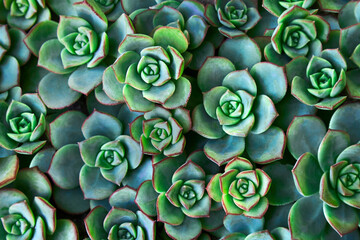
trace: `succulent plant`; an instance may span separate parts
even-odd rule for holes
[[[161,104],[167,108],[174,109],[186,105],[191,93],[191,83],[182,75],[184,68],[184,59],[181,53],[185,52],[188,47],[188,43],[187,39],[180,29],[169,27],[160,27],[154,33],[153,38],[140,34],[129,34],[119,46],[119,50],[120,56],[112,66],[117,80],[121,83],[126,84],[123,88],[123,97],[130,110],[143,112],[151,110],[155,108],[155,103]]]
[[[11,27],[18,28],[25,30],[30,28],[37,23],[51,19],[51,13],[49,9],[46,5],[45,0],[9,0],[4,2],[4,7],[7,12],[6,16],[7,22]]]
[[[265,49],[265,56],[267,60],[276,63],[284,59],[283,61],[288,61],[294,58],[301,56],[311,57],[313,55],[319,55],[322,47],[322,43],[327,42],[330,29],[329,25],[322,17],[313,14],[307,10],[297,6],[293,6],[282,13],[278,19],[278,25],[274,31],[271,38],[271,44],[268,44]]]
[[[274,229],[270,232],[267,230],[252,233],[246,236],[245,234],[239,233],[234,233],[227,236],[225,236],[220,240],[255,240],[259,239],[268,240],[287,240],[291,239],[291,236],[289,230],[285,228],[280,227],[275,229]]]
[[[274,1],[268,0],[263,0],[263,7],[269,12],[274,15],[278,17],[286,10],[294,6],[298,6],[305,9],[309,9],[316,1],[317,0],[278,0]]]
[[[115,22],[109,27],[107,19],[105,15],[93,1],[87,0],[74,3],[72,7],[76,10],[76,16],[61,16],[59,22],[49,21],[45,21],[36,25],[27,35],[25,42],[29,49],[37,56],[39,56],[38,65],[54,73],[63,75],[62,77],[69,81],[59,81],[66,85],[60,89],[59,94],[69,94],[68,92],[72,90],[85,94],[88,94],[101,83],[103,74],[105,67],[100,63],[109,55],[117,58],[117,53],[116,49],[118,45],[125,37],[128,33],[134,33],[130,19],[124,14]],[[46,79],[50,77],[47,74],[42,80],[40,84],[45,84],[45,88],[51,87]],[[40,95],[44,95],[46,105],[51,99],[47,101],[46,92],[40,90]],[[57,78],[62,78],[58,75]],[[53,98],[57,97],[56,94]]]
[[[219,32],[225,36],[229,38],[233,38],[238,37],[244,35],[246,31],[252,28],[260,21],[261,17],[257,9],[257,1],[249,0],[216,0],[214,5],[207,5],[205,15],[210,24],[211,24],[215,27],[218,27]]]
[[[5,100],[9,94],[7,91],[14,87],[19,85],[20,77],[20,66],[25,64],[29,60],[30,56],[30,51],[26,47],[22,40],[25,38],[25,33],[18,29],[14,28],[8,29],[7,25],[0,25],[0,46],[1,50],[0,55],[0,93],[1,99]]]
[[[240,158],[235,158],[227,164],[223,174],[219,173],[212,178],[207,187],[208,192],[211,198],[218,202],[221,202],[226,213],[229,214],[238,215],[242,214],[245,216],[255,218],[262,218],[268,209],[269,203],[265,195],[266,195],[270,187],[271,181],[270,177],[261,169],[255,169],[248,159]]]
[[[45,239],[49,238],[54,239],[59,239],[62,237],[74,239],[78,239],[78,232],[76,226],[72,221],[63,219],[57,221],[56,216],[56,209],[48,202],[51,195],[51,186],[46,177],[36,168],[32,168],[30,169],[22,169],[19,173],[16,180],[12,186],[16,188],[5,188],[0,190],[0,205],[1,209],[0,214],[1,221],[0,228],[0,236],[5,239]]]
[[[152,240],[156,239],[155,234],[156,233],[155,226],[155,221],[137,209],[135,202],[136,191],[134,189],[127,187],[123,187],[112,194],[109,200],[111,208],[110,212],[101,206],[94,207],[84,220],[87,232],[91,240],[114,239],[122,240],[125,239],[141,239]]]
[[[359,221],[357,215],[357,210],[360,202],[357,200],[357,196],[359,176],[358,168],[359,158],[358,154],[359,148],[358,144],[352,145],[349,135],[345,131],[328,129],[330,130],[326,131],[326,126],[321,120],[313,116],[304,116],[295,118],[289,127],[288,132],[288,148],[297,161],[292,171],[297,189],[305,197],[300,199],[292,206],[289,216],[289,224],[293,237],[307,239],[320,236],[324,236],[327,223],[341,236],[351,232],[358,227]],[[306,223],[307,229],[304,228],[304,223],[300,221],[309,214],[313,216],[312,220]],[[338,122],[335,114],[331,122]],[[323,209],[323,211],[318,211],[315,215],[313,209]],[[301,144],[307,142],[306,146]],[[312,131],[316,128],[316,132]]]
[[[174,110],[170,111],[160,107],[156,107],[155,109],[138,117],[131,123],[130,128],[131,135],[135,140],[140,142],[142,151],[146,154],[153,155],[158,155],[172,157],[180,155],[184,150],[186,141],[184,134],[188,132],[191,128],[191,120],[189,111],[183,108],[178,108]]]
[[[302,68],[301,64],[305,64],[308,62],[306,69],[306,78],[304,79],[299,76],[295,76],[291,83],[292,85],[291,91],[294,97],[295,97],[302,102],[308,105],[313,105],[320,109],[327,110],[331,110],[337,107],[346,100],[346,96],[340,96],[341,92],[346,88],[346,75],[347,65],[345,60],[337,49],[328,49],[321,52],[319,56],[313,56],[309,61],[305,59],[297,59],[293,62],[289,64],[287,69],[296,68]]]
[[[95,111],[83,122],[82,130],[85,140],[79,143],[81,157],[85,164],[80,171],[80,184],[86,198],[99,199],[103,199],[109,197],[116,188],[116,185],[120,186],[121,182],[126,176],[129,170],[136,169],[141,163],[143,155],[139,144],[129,136],[121,134],[123,130],[121,122],[116,118],[100,112]],[[94,179],[96,177],[98,186],[103,188],[102,192],[98,192],[93,189]],[[99,125],[100,121],[103,124]]]
[[[192,114],[193,126],[193,130],[204,137],[211,139],[222,139],[228,137],[229,141],[236,141],[238,145],[229,146],[233,151],[218,149],[222,152],[228,155],[218,154],[214,155],[216,144],[211,144],[212,146],[205,146],[205,151],[210,158],[221,164],[240,154],[244,151],[244,139],[249,135],[254,136],[265,133],[270,129],[272,123],[278,115],[274,104],[282,99],[285,95],[287,86],[286,81],[286,77],[282,68],[270,63],[264,62],[258,63],[253,66],[250,71],[246,70],[234,71],[236,69],[228,59],[218,57],[213,59],[209,58],[200,70],[198,78],[198,84],[200,88],[204,92],[204,97],[203,104],[196,106]],[[208,70],[217,64],[216,70],[222,74],[211,76],[212,72]],[[267,72],[271,72],[271,74],[265,75],[262,71]]]
[[[39,140],[45,131],[47,125],[45,118],[47,111],[45,106],[40,99],[37,94],[24,94],[19,101],[13,100],[9,105],[5,102],[0,102],[2,113],[0,139],[0,145],[5,148],[9,149],[21,154],[33,154],[44,146],[46,142]]]
[[[218,206],[212,208],[212,202],[206,190],[206,184],[213,174],[219,170],[215,164],[210,162],[206,157],[203,152],[199,151],[191,154],[184,163],[184,156],[180,156],[175,158],[166,158],[155,163],[153,167],[154,171],[152,182],[146,180],[139,188],[135,200],[137,204],[144,213],[151,216],[157,216],[157,220],[164,223],[164,227],[167,235],[174,239],[193,239],[200,236],[202,229],[207,229],[212,232],[221,226],[223,215],[217,215]]]

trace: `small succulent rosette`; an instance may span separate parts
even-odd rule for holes
[[[141,148],[144,154],[153,155],[156,157],[174,157],[180,155],[184,150],[186,142],[185,137],[185,133],[189,132],[191,128],[191,120],[189,111],[183,108],[178,108],[172,111],[157,106],[155,109],[136,118],[130,125],[130,132],[132,137],[141,144]]]
[[[276,228],[271,231],[265,230],[257,232],[252,233],[248,235],[247,235],[240,233],[236,233],[230,234],[221,238],[220,240],[256,240],[260,239],[265,240],[289,240],[291,239],[291,235],[288,229],[281,227],[277,227],[279,228]]]
[[[342,96],[341,94],[346,87],[347,79],[346,73],[347,69],[347,65],[345,60],[338,49],[328,49],[323,51],[317,56],[313,56],[310,61],[303,57],[295,59],[287,65],[287,74],[294,74],[301,69],[306,69],[306,76],[304,79],[301,75],[305,75],[304,73],[294,77],[291,83],[291,92],[293,96],[303,103],[309,105],[314,106],[319,109],[326,110],[332,110],[336,108],[346,100],[347,96]]]
[[[80,185],[84,193],[85,198],[100,200],[109,197],[123,181],[129,171],[138,168],[143,158],[143,154],[139,144],[129,136],[122,135],[123,129],[121,122],[116,118],[112,116],[95,110],[83,123],[82,130],[85,140],[79,143],[81,157],[85,164],[80,171]],[[98,187],[103,189],[103,192],[97,191],[93,188],[94,184],[94,178]]]
[[[185,160],[183,155],[175,158],[166,158],[153,164],[154,172],[152,181],[146,181],[139,187],[135,201],[141,210],[146,214],[150,216],[157,216],[157,220],[164,223],[164,227],[167,235],[174,239],[184,239],[188,240],[198,238],[203,230],[214,231],[222,226],[222,221],[225,215],[218,204],[213,203],[206,190],[206,185],[210,178],[219,170],[218,166],[213,163],[206,157],[202,151],[198,151],[193,153]]]
[[[205,15],[209,23],[213,26],[218,28],[219,32],[228,38],[235,38],[246,34],[246,31],[251,29],[260,21],[261,17],[257,9],[258,5],[257,1],[251,0],[216,0],[214,5],[209,4],[206,6]]]
[[[262,5],[267,11],[275,16],[279,17],[284,11],[294,6],[298,6],[305,9],[309,9],[311,6],[315,4],[316,0],[278,0],[272,1],[274,0],[263,0],[263,5]]]
[[[245,139],[248,139],[246,146],[249,146],[248,152],[252,160],[261,163],[270,162],[275,160],[281,158],[284,142],[284,134],[279,128],[271,126],[278,115],[274,104],[280,101],[285,95],[287,87],[286,78],[283,68],[267,62],[261,62],[254,65],[250,71],[246,70],[236,70],[234,66],[228,59],[219,57],[209,58],[200,70],[198,76],[198,84],[203,94],[203,104],[196,106],[192,113],[193,126],[193,130],[205,138],[211,139],[205,146],[205,153],[214,161],[220,165],[241,154],[245,150]],[[272,146],[265,144],[269,153],[267,160],[251,150],[255,150],[254,143],[258,144],[270,136],[276,136],[277,142]],[[220,73],[214,77],[211,68],[215,69]],[[226,149],[223,148],[223,144],[226,144]]]
[[[56,210],[49,202],[52,193],[50,183],[46,176],[36,168],[25,168],[19,171],[16,181],[13,183],[12,188],[5,188],[0,190],[0,217],[1,221],[0,226],[0,237],[3,239],[25,239],[29,240],[46,239],[59,239],[61,238],[79,240],[78,231],[75,225],[72,221],[63,219],[58,221],[56,218]]]
[[[21,96],[20,101],[13,100],[9,105],[5,102],[0,102],[1,116],[0,129],[0,146],[6,149],[15,151],[20,154],[27,154],[31,155],[41,149],[45,144],[47,140],[40,140],[46,129],[47,124],[45,118],[47,111],[45,106],[37,94],[25,94]]]
[[[88,0],[74,3],[72,7],[77,11],[71,16],[61,15],[59,23],[52,21],[45,21],[36,25],[27,35],[25,42],[28,47],[38,58],[38,66],[42,67],[51,72],[41,80],[40,84],[39,92],[47,105],[51,105],[54,100],[47,93],[44,89],[52,88],[51,81],[49,84],[48,78],[63,78],[69,81],[58,81],[64,85],[59,90],[59,92],[68,95],[73,95],[72,90],[87,95],[96,87],[101,84],[103,73],[105,69],[102,63],[107,56],[117,57],[117,48],[120,43],[128,33],[134,33],[132,24],[128,16],[124,14],[118,18],[118,20],[109,26],[107,18],[95,2]],[[53,73],[63,75],[54,77]],[[56,94],[52,97],[54,98],[60,94]]]
[[[182,76],[184,68],[184,57],[181,55],[188,49],[188,41],[184,34],[180,29],[171,27],[161,27],[154,32],[153,37],[140,34],[129,34],[119,46],[119,50],[120,56],[112,66],[115,73],[116,79],[121,83],[126,85],[123,88],[123,97],[130,110],[135,111],[144,112],[149,111],[155,108],[155,103],[160,104],[166,108],[173,109],[186,105],[191,93],[191,85],[189,80]]]
[[[98,206],[92,209],[84,220],[86,230],[91,240],[114,239],[137,239],[156,240],[156,230],[155,221],[138,209],[135,203],[136,190],[128,187],[123,187],[113,193],[109,199],[111,209],[109,210],[102,206]]]
[[[0,7],[4,7],[4,14],[7,22],[11,27],[18,28],[24,30],[28,30],[34,25],[43,21],[50,20],[51,16],[51,12],[47,6],[45,0],[8,0],[3,2],[4,5],[0,4]]]
[[[254,169],[254,167],[249,160],[242,158],[235,158],[227,164],[223,174],[219,173],[212,178],[207,187],[207,191],[212,199],[218,202],[221,202],[226,214],[239,215],[243,214],[244,216],[254,218],[262,218],[268,209],[269,203],[266,197],[266,195],[270,187],[271,181],[270,177],[261,169]]]
[[[319,55],[322,48],[322,44],[328,40],[330,29],[330,25],[320,16],[313,14],[309,11],[298,6],[294,6],[282,13],[278,20],[278,25],[272,34],[271,43],[266,46],[264,52],[267,60],[280,65],[285,64],[294,58],[301,56],[311,57],[313,55]]]
[[[327,235],[325,228],[330,226],[341,236],[351,233],[358,228],[359,220],[358,215],[358,210],[360,203],[358,195],[360,188],[360,181],[359,177],[360,169],[360,160],[359,156],[360,148],[359,144],[352,144],[353,140],[351,135],[342,130],[331,130],[326,131],[326,126],[321,120],[313,116],[295,117],[288,130],[288,148],[291,153],[297,160],[292,172],[297,189],[304,197],[299,199],[292,207],[289,214],[289,223],[293,238],[305,239],[316,238]],[[353,110],[355,106],[351,104],[339,109],[339,112],[334,114],[330,122],[330,127],[339,128],[343,123],[338,122],[344,118],[338,114]]]
[[[0,25],[0,88],[0,99],[5,100],[11,98],[12,93],[8,92],[11,89],[19,85],[20,79],[20,66],[24,65],[28,61],[30,57],[30,52],[27,48],[23,41],[26,35],[22,30],[15,28],[8,29],[7,25]]]

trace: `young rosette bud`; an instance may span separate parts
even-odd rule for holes
[[[1,48],[0,57],[0,99],[6,99],[8,95],[12,95],[6,91],[19,85],[20,79],[20,66],[25,64],[29,60],[30,56],[30,52],[27,48],[23,41],[26,35],[23,31],[15,28],[9,29],[7,25],[0,25],[0,50]]]
[[[50,20],[51,16],[51,13],[44,0],[9,0],[4,2],[4,6],[6,10],[7,16],[6,15],[7,23],[12,27],[21,28],[19,29],[27,30],[36,24],[43,21]]]
[[[146,240],[155,240],[156,230],[155,225],[155,221],[141,211],[139,211],[135,203],[136,190],[126,186],[116,191],[110,196],[109,201],[111,209],[109,210],[102,206],[98,206],[92,209],[84,220],[86,230],[91,240],[100,240],[104,239],[119,240],[133,240],[137,239]]]
[[[46,127],[46,122],[45,118],[47,111],[45,106],[40,99],[37,94],[25,94],[20,99],[20,101],[13,100],[9,105],[4,102],[0,103],[1,110],[6,114],[1,115],[0,130],[0,146],[14,151],[20,154],[32,154],[38,151],[45,145],[46,141],[40,141],[39,139],[45,131]]]
[[[161,154],[170,157],[179,156],[183,151],[186,143],[184,134],[188,132],[191,128],[191,120],[189,111],[183,108],[178,108],[174,110],[170,111],[160,107],[156,107],[155,109],[140,116],[131,123],[130,130],[133,138],[141,143],[142,151],[146,154],[153,155],[157,155]]]
[[[212,178],[207,187],[208,192],[211,198],[217,202],[221,201],[224,209],[227,214],[239,215],[243,214],[245,216],[255,218],[262,218],[268,209],[269,203],[265,195],[266,195],[270,187],[271,181],[270,177],[261,169],[255,169],[249,160],[242,158],[235,158],[226,165],[225,170],[223,174],[219,173]]]
[[[184,59],[182,55],[188,48],[188,41],[183,32],[179,28],[165,27],[160,27],[154,33],[153,38],[140,34],[129,34],[119,46],[119,52],[121,55],[112,66],[118,81],[126,84],[123,88],[123,95],[126,103],[131,110],[143,112],[149,111],[155,108],[155,103],[161,104],[167,108],[174,109],[186,105],[190,96],[191,90],[191,84],[186,78],[182,77],[184,66]]]
[[[205,15],[210,24],[218,28],[219,32],[225,36],[229,38],[235,38],[244,35],[246,31],[252,28],[260,21],[261,17],[257,9],[258,1],[250,0],[216,0],[214,5],[207,5]]]
[[[14,188],[5,188],[0,190],[0,235],[2,239],[23,239],[27,240],[48,239],[59,239],[61,238],[78,240],[78,231],[74,223],[69,220],[56,220],[56,209],[49,202],[51,195],[51,185],[47,177],[36,168],[25,168],[19,171],[17,178],[13,185]]]
[[[291,71],[295,71],[300,68],[306,69],[306,77],[305,79],[300,76],[295,76],[291,84],[292,85],[291,92],[293,96],[302,102],[308,105],[314,106],[320,109],[327,110],[333,110],[344,102],[347,97],[340,95],[346,86],[346,75],[347,65],[345,60],[341,54],[337,49],[328,49],[321,52],[319,56],[313,56],[309,62],[306,58],[296,59],[287,65],[288,75]]]
[[[319,55],[322,48],[322,44],[328,40],[330,29],[330,25],[322,17],[313,14],[307,10],[297,6],[294,6],[283,12],[278,19],[278,25],[274,31],[271,38],[271,44],[268,44],[265,49],[265,56],[270,61],[276,63],[283,59],[288,60],[301,56],[311,57],[313,55]],[[284,53],[286,55],[280,55]]]
[[[81,157],[85,164],[81,169],[80,174],[80,185],[84,193],[85,198],[97,199],[99,200],[110,196],[116,188],[116,186],[120,186],[123,180],[130,171],[138,168],[142,160],[143,155],[139,144],[129,136],[122,135],[122,125],[118,119],[110,115],[96,111],[94,111],[84,123],[82,127],[83,136],[87,139],[79,143]],[[102,192],[93,189],[94,184],[104,189]],[[102,122],[100,127],[98,122]],[[94,182],[95,177],[97,180]]]
[[[284,11],[294,6],[298,6],[305,9],[309,9],[316,1],[317,0],[274,0],[276,1],[270,0],[263,0],[263,7],[269,12],[275,16],[279,17]]]
[[[359,221],[357,214],[358,209],[360,206],[359,196],[360,184],[359,174],[360,160],[360,146],[356,144],[357,140],[353,139],[353,134],[340,130],[331,130],[326,131],[326,126],[322,121],[314,116],[295,117],[288,130],[288,147],[290,152],[297,160],[292,172],[297,190],[305,197],[299,199],[292,207],[289,214],[289,223],[292,234],[295,238],[302,239],[310,239],[314,237],[326,234],[325,228],[331,227],[341,236],[351,232],[358,227]],[[355,104],[350,104],[340,108],[334,113],[330,122],[330,127],[336,129],[341,129],[348,116],[352,116],[355,111],[359,111],[359,107]],[[304,222],[310,215],[313,219],[306,223],[306,230],[304,230]],[[321,209],[322,211],[314,211]]]

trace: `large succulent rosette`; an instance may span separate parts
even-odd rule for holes
[[[5,102],[0,102],[0,108],[2,113],[2,117],[0,125],[0,144],[3,148],[11,150],[21,154],[33,154],[45,145],[46,141],[41,141],[40,139],[45,131],[46,127],[46,122],[45,118],[47,111],[45,106],[40,99],[37,94],[24,94],[18,101],[13,100],[9,105]]]
[[[113,239],[116,240],[140,239],[147,240],[154,240],[156,232],[155,221],[139,210],[135,203],[136,190],[128,187],[123,187],[113,193],[109,199],[109,201],[111,208],[109,212],[104,206],[97,206],[93,208],[84,220],[86,230],[91,240]]]
[[[261,141],[265,140],[255,140],[257,135],[265,135],[268,130],[274,134],[278,134],[279,140],[284,137],[280,129],[271,128],[272,124],[278,115],[274,103],[279,101],[284,97],[287,87],[286,78],[283,68],[270,63],[264,62],[258,63],[253,66],[250,71],[246,70],[235,71],[235,68],[230,61],[224,58],[215,57],[217,58],[208,58],[200,70],[198,77],[198,84],[203,93],[203,104],[196,106],[193,112],[193,130],[202,136],[209,139],[218,139],[218,142],[210,140],[205,146],[205,154],[220,165],[240,154],[244,151],[245,145],[243,141],[251,135],[250,146],[252,141]],[[218,148],[216,146],[226,143],[230,147],[226,150]],[[222,73],[215,76],[211,76],[212,72],[211,67]],[[261,160],[256,157],[249,152],[256,161]],[[268,160],[263,159],[262,162],[267,162]],[[274,157],[273,160],[278,158]]]
[[[324,123],[318,118],[311,116],[296,117],[288,128],[288,148],[297,161],[292,171],[297,190],[305,197],[300,199],[292,206],[289,216],[289,222],[292,235],[297,238],[306,239],[323,236],[326,232],[327,223],[341,236],[349,233],[358,227],[359,221],[357,214],[360,202],[358,198],[359,186],[359,155],[360,149],[358,144],[352,145],[353,140],[351,135],[340,129],[344,129],[341,122],[350,112],[357,108],[355,104],[342,107],[333,116],[330,122],[330,128],[338,129],[340,130],[326,130]],[[304,230],[304,222],[301,221],[311,215],[313,220],[306,222],[307,230]],[[323,209],[314,214],[315,209]],[[312,129],[316,128],[316,134]],[[302,144],[307,141],[306,145]]]
[[[69,220],[56,220],[56,208],[49,202],[51,195],[51,187],[50,183],[44,174],[42,174],[37,168],[25,169],[19,171],[17,178],[12,187],[17,188],[5,188],[0,190],[0,217],[1,221],[0,226],[0,237],[3,239],[23,239],[28,240],[47,239],[51,238],[58,239],[60,236],[71,239],[78,239],[78,232],[74,223]]]
[[[186,141],[184,134],[188,132],[191,128],[191,120],[189,111],[183,108],[178,108],[174,110],[170,111],[160,107],[156,107],[155,109],[138,117],[131,123],[130,130],[132,137],[136,140],[140,142],[142,151],[146,154],[153,155],[161,155],[158,157],[166,156],[171,157],[180,155],[184,150]]]
[[[128,16],[124,14],[108,27],[108,19],[94,1],[83,1],[74,3],[71,7],[77,11],[72,15],[61,15],[58,23],[50,20],[37,24],[26,36],[25,42],[28,47],[38,57],[38,65],[46,69],[51,72],[43,77],[39,85],[39,93],[45,103],[48,107],[57,109],[66,107],[78,100],[80,96],[77,92],[87,95],[101,83],[105,67],[101,64],[107,56],[118,57],[117,48],[119,44],[125,37],[129,33],[134,33],[132,24]],[[48,94],[48,89],[53,87],[54,81],[61,86],[55,94]],[[65,94],[69,97],[69,103],[61,104],[61,96]]]
[[[255,218],[262,218],[268,209],[269,203],[265,195],[266,195],[270,187],[271,181],[270,177],[261,169],[255,169],[248,159],[241,158],[236,158],[229,162],[226,166],[223,174],[219,173],[213,177],[207,187],[210,197],[216,201],[222,203],[224,209],[227,214],[239,215],[242,214],[245,216]]]
[[[155,103],[161,104],[167,108],[174,109],[186,105],[190,96],[191,90],[191,83],[182,75],[184,68],[184,59],[181,53],[185,52],[188,47],[188,41],[180,29],[169,27],[161,27],[155,31],[153,38],[140,34],[129,34],[119,46],[119,50],[120,56],[112,66],[117,80],[121,83],[126,84],[123,88],[123,96],[128,107],[133,111],[140,111],[142,112],[149,111],[155,108]]]
[[[252,28],[260,21],[261,17],[257,9],[257,1],[249,0],[216,0],[214,5],[207,5],[205,14],[207,19],[209,23],[218,28],[219,32],[225,36],[229,38],[235,38],[244,35],[246,31]]]
[[[288,61],[294,58],[301,56],[311,57],[313,55],[319,55],[322,48],[322,44],[328,40],[330,29],[329,25],[322,17],[313,14],[309,11],[297,6],[295,6],[282,13],[282,14],[278,19],[278,25],[274,31],[271,38],[271,44],[268,44],[265,49],[265,57],[270,61],[276,63],[280,63],[283,61]]]
[[[3,1],[4,5],[0,7],[5,7],[5,14],[4,18],[6,18],[8,24],[12,27],[19,28],[25,30],[30,28],[37,23],[51,19],[51,13],[49,9],[46,5],[45,0],[9,0],[7,1]],[[2,16],[0,19],[1,20]]]
[[[319,56],[313,56],[309,61],[304,58],[298,58],[291,62],[287,65],[288,73],[294,71],[293,69],[299,69],[306,68],[306,77],[305,79],[300,76],[295,76],[292,81],[292,88],[291,89],[292,95],[302,102],[308,105],[313,105],[320,109],[327,110],[331,110],[337,107],[346,100],[346,96],[342,96],[340,95],[346,86],[346,81],[347,77],[345,73],[347,69],[347,65],[345,60],[341,54],[337,49],[328,49],[321,52]],[[306,62],[307,66],[305,68]]]
[[[7,25],[0,25],[0,95],[0,99],[6,99],[9,94],[7,91],[14,87],[19,85],[20,77],[20,66],[24,65],[28,61],[30,57],[30,53],[23,42],[25,37],[25,33],[20,30],[15,28],[9,29]]]

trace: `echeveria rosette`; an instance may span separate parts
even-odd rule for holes
[[[7,23],[12,27],[20,28],[21,29],[26,30],[30,29],[33,25],[43,21],[50,20],[51,16],[51,13],[49,9],[46,5],[46,0],[4,0],[4,6],[7,11]]]
[[[40,139],[45,131],[46,127],[46,122],[45,118],[47,111],[46,107],[40,99],[37,94],[24,94],[18,101],[13,100],[9,105],[5,102],[0,102],[0,107],[3,114],[0,123],[0,144],[3,148],[15,151],[20,154],[32,154],[41,149],[45,145],[46,141],[41,141]]]
[[[220,165],[243,153],[245,146],[245,139],[247,140],[248,152],[251,158],[258,163],[268,163],[281,158],[285,142],[284,133],[279,129],[271,126],[278,115],[274,104],[281,100],[285,95],[287,86],[286,79],[283,68],[270,63],[264,62],[258,63],[253,66],[250,71],[246,70],[241,70],[235,71],[235,67],[228,59],[217,57],[215,58],[208,58],[200,70],[198,77],[198,84],[203,94],[204,103],[196,106],[192,114],[193,126],[193,130],[204,137],[210,139],[206,144],[204,150],[208,157]],[[258,142],[264,142],[266,138],[271,136],[276,137],[276,146],[266,146],[269,154],[265,157],[261,154],[254,154],[253,150],[260,147]],[[213,71],[218,72],[217,76],[212,76]],[[226,144],[226,150],[222,148],[222,144]]]
[[[269,12],[275,16],[279,17],[284,11],[294,6],[298,6],[305,9],[309,9],[316,1],[317,0],[274,0],[276,1],[268,0],[263,0],[263,4],[262,6]]]
[[[136,118],[130,125],[130,131],[132,136],[135,140],[140,142],[142,151],[146,154],[157,156],[156,155],[171,157],[179,156],[184,150],[186,141],[184,136],[191,128],[191,120],[189,111],[183,108],[178,108],[172,111],[157,106],[155,109]]]
[[[119,82],[126,85],[123,88],[123,96],[128,107],[133,111],[147,112],[155,108],[155,103],[160,104],[169,109],[174,109],[186,105],[190,96],[191,90],[191,83],[182,75],[184,68],[184,59],[182,55],[188,48],[188,40],[180,29],[171,27],[160,27],[154,33],[152,38],[146,35],[138,34],[129,34],[119,46],[119,50],[120,56],[112,66],[116,77]]]
[[[98,206],[92,209],[84,220],[86,230],[91,240],[113,239],[114,240],[140,239],[145,240],[154,240],[156,234],[155,221],[153,220],[138,209],[135,203],[135,198],[136,192],[134,189],[127,187],[123,187],[112,194],[109,200],[111,208],[109,212],[104,206]]]
[[[310,61],[304,58],[300,59],[296,59],[288,64],[287,69],[290,71],[295,68],[306,68],[306,77],[305,79],[300,76],[295,76],[291,83],[291,92],[293,96],[302,102],[308,105],[314,106],[320,109],[327,110],[333,110],[343,103],[347,97],[341,95],[346,86],[346,82],[347,78],[346,74],[347,66],[345,59],[337,49],[328,49],[321,52],[319,56],[313,56]]]
[[[52,21],[45,21],[36,25],[28,34],[25,40],[26,45],[35,55],[39,57],[38,66],[42,67],[52,72],[42,78],[39,85],[39,92],[47,105],[52,108],[63,108],[69,105],[61,104],[55,104],[52,102],[59,102],[60,95],[75,95],[74,91],[87,95],[101,83],[105,67],[102,63],[107,56],[118,57],[117,48],[119,44],[125,37],[129,33],[134,33],[133,27],[129,18],[124,13],[109,27],[107,18],[95,2],[88,0],[74,3],[72,7],[77,11],[73,16],[60,15],[59,23]],[[49,96],[43,89],[51,87],[52,82],[47,80],[49,78],[61,79],[58,84],[62,84],[57,93]],[[70,104],[76,101],[81,95],[77,95],[71,98]],[[53,73],[61,75],[57,76]]]
[[[79,143],[81,157],[85,164],[81,169],[80,174],[80,185],[84,193],[85,198],[100,200],[109,197],[116,185],[119,186],[129,171],[137,168],[141,163],[143,155],[139,144],[129,136],[122,135],[122,125],[118,119],[110,115],[95,111],[85,122],[82,127],[82,131],[86,140]],[[103,192],[94,193],[93,185],[95,175],[98,179],[97,183],[104,188]],[[101,126],[97,125],[101,122]]]
[[[330,29],[330,25],[322,17],[313,14],[307,10],[297,6],[293,6],[282,13],[278,20],[278,25],[274,31],[271,38],[271,44],[268,44],[265,48],[265,56],[267,60],[275,63],[284,64],[294,58],[301,56],[311,57],[313,55],[319,55],[322,48],[322,44],[328,40]]]
[[[20,66],[24,65],[28,61],[30,57],[30,52],[27,48],[23,42],[25,37],[25,33],[21,30],[14,28],[8,29],[7,25],[0,25],[0,99],[5,100],[10,94],[9,90],[19,85],[20,77]]]
[[[326,133],[326,126],[321,120],[313,116],[295,117],[288,130],[288,147],[290,152],[297,160],[292,172],[297,189],[305,197],[300,199],[292,206],[289,216],[289,223],[293,238],[309,239],[326,235],[325,228],[330,225],[340,236],[346,235],[358,228],[359,221],[358,214],[360,203],[358,199],[359,183],[359,172],[358,167],[360,159],[359,157],[360,147],[358,144],[352,145],[349,135],[345,131],[329,129]],[[307,216],[312,216],[312,220],[307,222],[305,231],[303,219],[308,219]],[[318,211],[314,215],[314,209],[322,209],[322,211]]]
[[[261,169],[255,169],[249,160],[242,158],[235,158],[227,164],[223,174],[219,173],[212,178],[207,187],[207,190],[211,198],[217,202],[221,202],[226,214],[239,215],[243,214],[245,216],[253,218],[262,218],[268,209],[269,203],[266,197],[266,195],[270,187],[271,181],[270,177]]]
[[[205,15],[209,23],[215,27],[217,27],[220,33],[229,38],[235,38],[240,36],[245,35],[246,31],[251,29],[260,21],[261,17],[257,9],[258,1],[248,0],[216,0],[214,5],[208,4],[206,8]]]
[[[260,239],[265,240],[289,240],[291,239],[291,235],[288,229],[287,229],[283,227],[278,227],[272,230],[273,231],[265,230],[261,231],[252,233],[248,235],[241,233],[233,233],[223,237],[219,240],[256,240]]]
[[[63,219],[58,221],[56,218],[56,208],[49,202],[52,192],[51,185],[47,177],[36,168],[25,168],[19,171],[16,181],[11,186],[11,188],[5,188],[0,190],[0,217],[1,221],[0,226],[0,235],[2,239],[25,239],[29,240],[44,239],[58,239],[61,237],[72,239],[78,239],[78,231],[75,225],[72,221]]]

